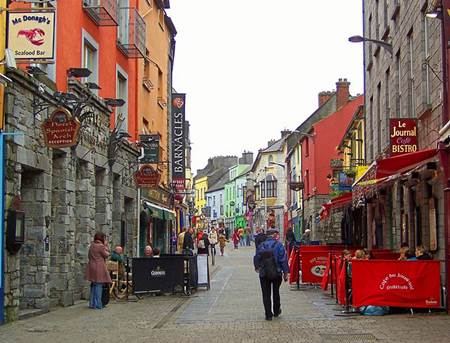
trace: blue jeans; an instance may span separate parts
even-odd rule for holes
[[[102,302],[102,298],[103,284],[101,283],[97,283],[91,282],[89,306],[90,308],[101,309],[103,308]]]

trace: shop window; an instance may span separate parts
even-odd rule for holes
[[[118,125],[120,123],[119,129],[126,132],[128,129],[127,121],[128,123],[128,77],[126,73],[117,65],[117,88],[116,92],[117,96],[117,99],[123,99],[126,103],[121,107],[116,108],[116,116],[115,120]]]

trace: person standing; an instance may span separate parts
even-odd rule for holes
[[[266,235],[267,237],[265,241],[260,244],[254,257],[254,266],[255,270],[259,275],[265,313],[265,319],[270,321],[274,317],[278,317],[281,313],[281,306],[279,290],[282,280],[287,281],[289,270],[286,252],[283,246],[283,244],[278,241],[278,235],[279,233],[277,229],[268,229]],[[272,306],[271,293],[273,293],[273,313],[272,310]]]
[[[213,255],[216,255],[216,249],[215,247],[218,242],[218,237],[217,232],[215,228],[212,228],[211,232],[209,236],[209,241],[211,245],[211,251]]]
[[[237,228],[236,228],[233,233],[232,238],[232,240],[234,245],[234,249],[238,249],[240,238],[239,233]]]
[[[227,240],[226,239],[225,235],[224,234],[220,234],[219,237],[219,244],[221,256],[225,255],[224,254],[224,249],[226,245]]]
[[[294,247],[296,239],[295,240],[295,235],[293,231],[292,227],[289,227],[286,232],[286,237],[285,248],[286,246],[288,256],[290,256],[290,254],[291,252]]]
[[[188,229],[185,227],[184,227],[182,232],[178,235],[177,246],[177,252],[180,254],[182,254],[183,248],[184,239],[185,233],[186,233]]]
[[[108,258],[110,253],[106,243],[105,244],[106,234],[98,232],[94,235],[94,239],[90,246],[88,254],[88,263],[85,275],[85,279],[91,282],[89,304],[89,308],[94,309],[101,309],[104,307],[102,303],[102,293],[104,284],[111,284],[112,281],[107,269],[106,261]]]
[[[210,242],[208,238],[208,233],[207,235],[206,230],[198,241],[197,248],[197,254],[201,255],[199,254],[209,255],[209,250]]]
[[[245,231],[244,230],[241,226],[238,230],[239,238],[239,242],[241,247],[244,246]]]
[[[301,244],[306,245],[310,245],[311,241],[310,235],[311,231],[310,229],[306,229],[304,233],[301,238]]]
[[[245,230],[246,234],[246,246],[251,246],[251,236],[252,232],[251,228],[247,226]]]
[[[183,253],[186,254],[191,255],[193,254],[194,246],[194,240],[192,236],[194,232],[193,228],[189,228],[186,232],[184,236],[183,247]]]

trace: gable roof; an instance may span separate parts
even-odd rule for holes
[[[218,179],[215,183],[210,186],[206,192],[207,193],[209,193],[220,190],[225,188],[225,184],[229,181],[229,175],[228,171],[224,173],[220,179]]]

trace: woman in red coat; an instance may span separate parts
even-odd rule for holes
[[[86,280],[90,281],[91,283],[89,307],[93,309],[103,309],[102,300],[102,296],[103,284],[112,282],[109,274],[107,270],[106,261],[109,256],[109,249],[105,243],[105,234],[101,233],[96,233],[93,241],[90,246],[88,256],[89,261],[87,267],[85,276]]]
[[[233,235],[232,236],[233,243],[234,245],[234,249],[238,249],[238,245],[240,240],[240,236],[237,227],[234,231]]]

